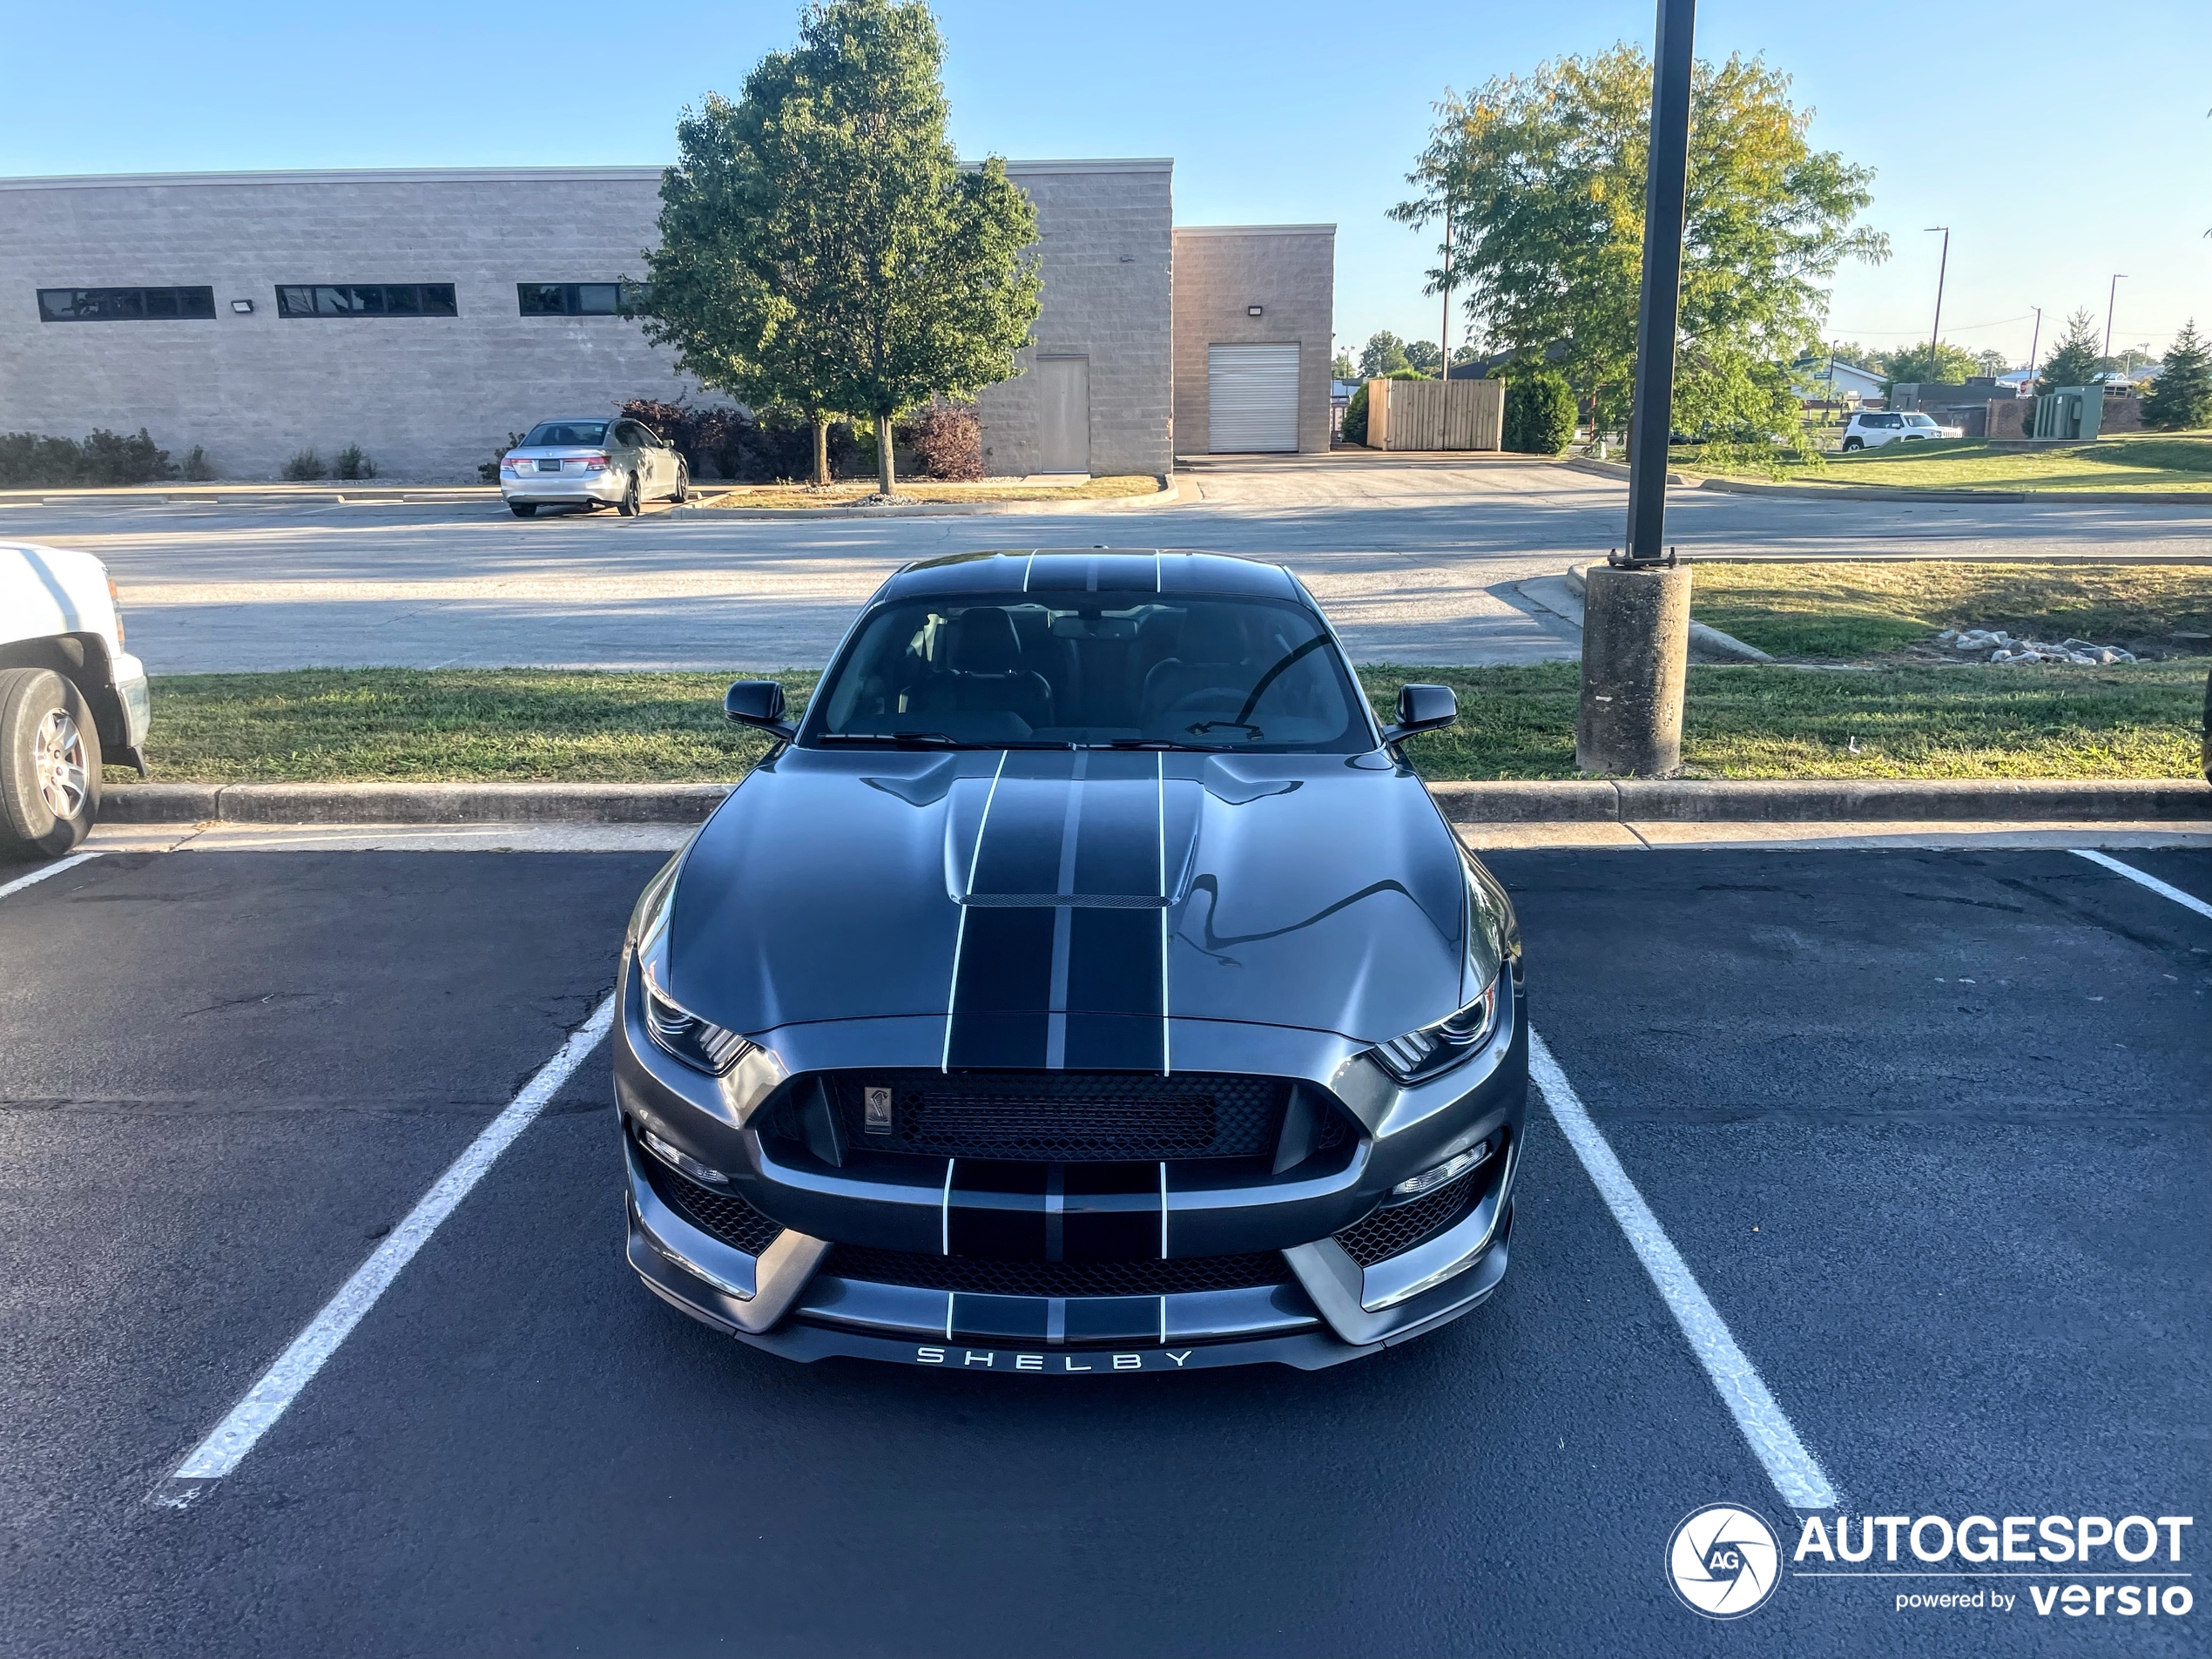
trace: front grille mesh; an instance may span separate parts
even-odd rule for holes
[[[1458,1224],[1479,1199],[1492,1170],[1487,1164],[1470,1170],[1435,1191],[1405,1204],[1376,1211],[1365,1220],[1336,1235],[1336,1240],[1357,1264],[1365,1269],[1403,1253]]]
[[[1108,1262],[1020,1262],[915,1253],[861,1246],[838,1245],[822,1271],[852,1279],[967,1293],[1033,1297],[1098,1297],[1150,1296],[1276,1285],[1291,1282],[1292,1277],[1278,1251],[1177,1259]]]
[[[659,1197],[688,1222],[725,1244],[756,1257],[765,1251],[786,1229],[734,1193],[718,1191],[695,1182],[660,1163],[650,1155],[641,1153],[640,1159],[650,1184]]]
[[[1197,1157],[1258,1157],[1272,1153],[1279,1135],[1289,1088],[1277,1079],[1228,1076],[1158,1076],[1061,1072],[1021,1073],[844,1074],[832,1080],[850,1145],[940,1157],[1069,1162],[1176,1160]],[[868,1087],[889,1087],[894,1093],[891,1131],[868,1133],[864,1094]],[[1339,1142],[1346,1133],[1337,1113],[1331,1111],[1323,1127]]]

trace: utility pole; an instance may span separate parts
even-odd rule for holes
[[[2110,344],[2112,334],[2117,282],[2127,278],[2127,273],[2114,273],[2108,289],[2107,315],[2102,355],[2108,358],[2110,354]]]
[[[1442,280],[1443,295],[1442,315],[1440,334],[1440,379],[1448,381],[1451,361],[1451,350],[1449,343],[1452,287],[1451,260],[1452,256],[1453,204],[1447,189],[1445,206]]]
[[[2035,320],[2031,345],[2031,351],[2027,364],[2027,392],[2031,396],[2034,395],[2035,371],[2039,357],[2040,320],[2043,307],[2033,307]]]
[[[1940,317],[1946,277],[1947,273],[1947,256],[1950,226],[1926,227],[1927,233],[1941,232],[1943,237],[1934,319],[1931,340],[1931,373],[1939,373],[1939,350]]]
[[[1696,0],[1658,0],[1637,341],[1631,418],[1627,547],[1586,571],[1585,621],[1576,755],[1581,771],[1656,777],[1679,772],[1692,571],[1664,547],[1664,514],[1685,207]]]

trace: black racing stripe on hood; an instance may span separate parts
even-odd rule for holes
[[[1009,753],[980,832],[950,1005],[946,1065],[1162,1069],[1168,1066],[1160,760],[1150,752],[1079,752]]]

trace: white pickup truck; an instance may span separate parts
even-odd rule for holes
[[[124,650],[124,626],[105,564],[89,554],[35,544],[0,543],[0,860],[59,857],[87,836],[98,813],[103,764],[128,764],[145,775],[141,752],[151,709],[145,666]]]

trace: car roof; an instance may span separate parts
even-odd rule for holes
[[[905,565],[887,581],[877,597],[887,600],[929,596],[1017,591],[1035,595],[1041,603],[1088,591],[1127,596],[1132,604],[1142,595],[1167,594],[1252,595],[1307,603],[1291,574],[1279,564],[1211,551],[1103,548],[979,551],[941,556]]]

